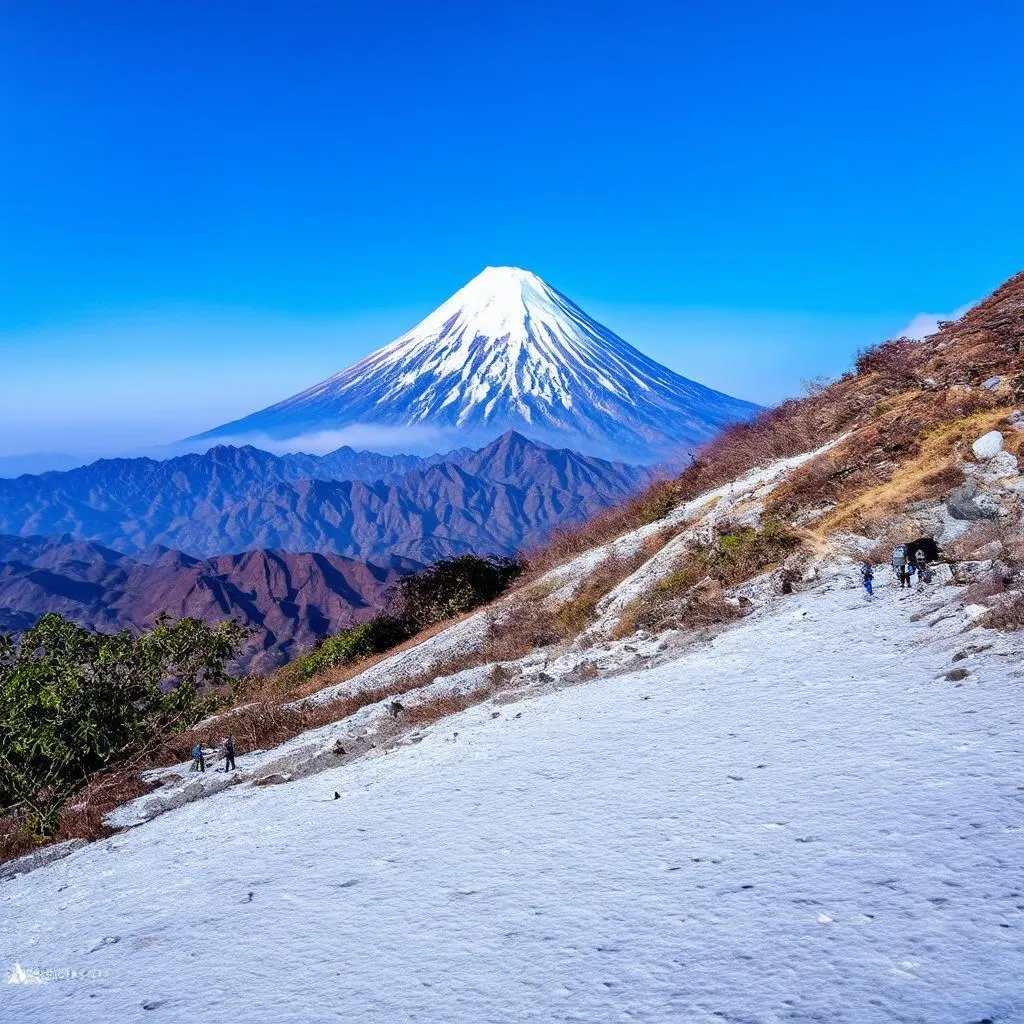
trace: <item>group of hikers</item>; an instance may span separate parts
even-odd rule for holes
[[[224,760],[224,769],[213,769],[226,772],[236,769],[233,737],[228,736],[223,738],[217,752],[217,761]],[[196,744],[192,751],[193,759],[191,769],[193,771],[206,772],[205,752],[200,744]]]
[[[911,544],[899,544],[893,550],[891,564],[894,575],[901,589],[913,587],[915,575],[919,586],[931,582],[931,572],[928,567],[928,554],[924,543],[919,542]],[[861,568],[861,575],[867,599],[873,596],[874,569],[870,562],[865,561]]]

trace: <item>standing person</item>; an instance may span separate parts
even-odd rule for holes
[[[192,750],[193,761],[191,770],[205,773],[205,757],[201,745],[197,743]]]
[[[235,755],[233,743],[233,738],[229,736],[224,739],[223,746],[225,765],[224,771],[236,770]]]
[[[893,549],[892,560],[892,567],[898,581],[901,589],[909,585],[909,577],[907,573],[907,562],[905,545],[898,545]]]
[[[870,599],[873,595],[873,569],[870,563],[865,562],[861,569],[861,575],[866,594],[866,599]]]
[[[926,557],[924,551],[919,548],[915,553],[914,560],[917,573],[919,586],[929,581],[926,563]]]

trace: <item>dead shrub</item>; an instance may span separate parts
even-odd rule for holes
[[[482,655],[487,661],[504,662],[516,661],[535,650],[561,642],[566,637],[553,621],[550,610],[542,600],[518,599],[491,619]]]
[[[604,545],[634,530],[660,521],[681,503],[678,481],[673,479],[659,479],[639,495],[601,513],[582,523],[562,528],[553,532],[544,547],[527,554],[528,571],[524,582],[528,583],[549,570],[565,563],[585,552]]]
[[[872,374],[889,386],[903,390],[915,386],[918,380],[918,369],[925,353],[919,344],[904,337],[886,341],[881,344],[859,351],[855,363],[856,372],[860,375]]]

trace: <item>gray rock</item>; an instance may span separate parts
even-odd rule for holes
[[[999,385],[1001,381],[1001,376],[992,376],[981,385],[988,390],[995,390]]]
[[[952,490],[946,502],[947,511],[955,519],[970,521],[999,518],[1000,512],[998,504],[982,491],[974,481],[968,479],[966,483]]]
[[[54,844],[41,848],[14,860],[0,864],[0,881],[8,880],[54,862],[88,845],[88,841],[84,839],[72,839],[61,843]]]
[[[285,773],[276,772],[261,777],[254,780],[252,784],[255,786],[266,786],[284,784],[291,781],[292,775]]]

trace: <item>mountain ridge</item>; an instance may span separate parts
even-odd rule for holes
[[[0,532],[19,536],[44,535],[94,541],[137,558],[156,545],[203,558],[261,548],[300,552],[325,551],[363,560],[396,554],[423,563],[458,554],[510,554],[522,546],[540,543],[553,528],[582,519],[625,497],[650,480],[651,471],[545,446],[510,432],[480,450],[449,461],[421,461],[418,467],[376,481],[321,479],[299,475],[295,460],[248,448],[217,447],[202,455],[188,455],[169,460],[105,460],[79,470],[0,481]]]
[[[231,617],[252,631],[233,667],[236,672],[267,671],[307,649],[323,636],[367,620],[378,610],[389,587],[404,574],[420,568],[419,563],[397,557],[368,563],[332,554],[257,550],[202,559],[169,549],[154,561],[142,561],[92,542],[60,538],[0,536],[0,633],[27,630],[43,614],[55,612],[99,633],[150,628],[161,613],[176,618],[193,617],[211,624]]]

